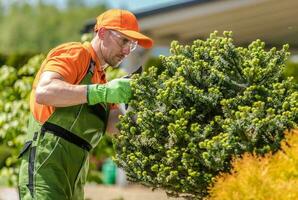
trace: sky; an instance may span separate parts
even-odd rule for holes
[[[104,4],[109,8],[122,8],[135,12],[146,10],[151,8],[158,7],[165,5],[173,4],[183,1],[181,0],[160,0],[156,1],[152,0],[85,0],[86,4],[90,6],[102,3],[103,4]],[[66,3],[66,0],[43,0],[43,2],[56,5],[56,6],[61,8],[65,7]],[[21,2],[26,1],[24,0],[0,0],[1,3],[1,1],[5,4],[15,2]],[[26,0],[28,2],[33,3],[35,3],[39,1],[37,0]]]
[[[120,7],[125,8],[132,11],[136,11],[145,10],[154,7],[159,7],[165,5],[167,5],[179,2],[178,0],[160,0],[156,1],[152,0],[108,0],[108,5],[111,7]],[[181,3],[181,0],[180,1]]]

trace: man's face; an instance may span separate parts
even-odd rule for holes
[[[128,54],[135,49],[137,45],[137,41],[135,41],[122,34],[119,32],[112,30],[106,30],[106,32],[105,36],[103,40],[102,50],[102,54],[105,61],[108,64],[114,68],[118,67],[119,65]]]

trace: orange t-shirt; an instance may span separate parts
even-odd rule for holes
[[[92,83],[106,83],[105,72],[101,69],[99,60],[89,41],[83,44],[78,42],[72,42],[63,44],[55,48],[49,52],[46,58],[43,62],[35,78],[30,96],[30,109],[35,119],[41,123],[44,123],[50,116],[54,111],[56,107],[36,103],[35,96],[35,91],[41,75],[43,71],[51,71],[56,72],[63,76],[65,81],[71,84],[79,84],[82,80],[86,74],[88,70],[90,59],[92,58],[96,65],[92,79]]]

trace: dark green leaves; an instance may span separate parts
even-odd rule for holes
[[[264,42],[257,40],[251,43],[248,48],[234,46],[231,32],[224,32],[223,36],[219,36],[214,31],[207,40],[195,40],[192,45],[183,46],[176,41],[172,42],[169,57],[160,56],[163,66],[159,68],[153,66],[145,73],[135,76],[132,84],[134,97],[130,104],[132,111],[122,117],[120,125],[121,133],[115,144],[117,149],[116,162],[124,168],[132,181],[140,182],[153,187],[161,187],[169,191],[173,195],[185,195],[193,199],[201,199],[208,194],[208,187],[212,185],[213,177],[224,171],[230,171],[230,162],[233,156],[238,156],[245,152],[255,152],[261,154],[271,151],[277,151],[285,129],[297,126],[298,116],[298,93],[290,77],[285,80],[282,76],[285,62],[288,56],[288,48],[286,44],[280,52],[273,48],[267,52]]]

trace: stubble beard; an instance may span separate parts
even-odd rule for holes
[[[119,68],[120,64],[122,63],[126,56],[124,58],[119,61],[115,64],[111,65],[113,64],[109,63],[112,68],[114,69]]]

